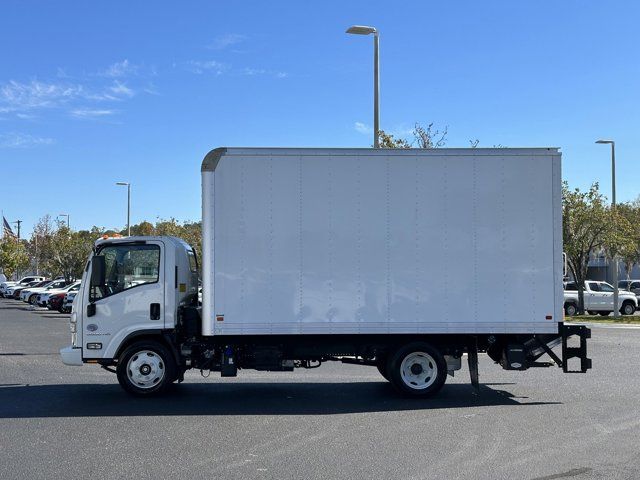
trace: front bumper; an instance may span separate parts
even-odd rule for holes
[[[68,346],[61,349],[60,353],[62,360],[65,365],[76,366],[83,366],[82,355],[82,349],[71,346]]]

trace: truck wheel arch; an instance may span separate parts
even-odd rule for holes
[[[143,340],[151,340],[159,342],[172,353],[177,365],[181,365],[179,354],[174,343],[170,339],[171,331],[167,331],[160,329],[147,329],[149,330],[134,331],[127,335],[121,343],[114,356],[114,360],[117,360],[128,347],[135,342]]]

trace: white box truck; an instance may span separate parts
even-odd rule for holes
[[[107,238],[96,241],[71,313],[72,345],[60,351],[65,364],[96,363],[115,373],[124,390],[143,397],[163,391],[191,368],[234,376],[239,369],[282,371],[319,366],[325,360],[373,366],[403,394],[428,397],[439,390],[467,353],[473,385],[478,383],[477,352],[485,353],[507,370],[552,365],[537,360],[547,353],[562,370],[584,372],[592,365],[586,351],[587,327],[563,325],[561,184],[560,153],[555,148],[534,148],[398,150],[373,149],[218,148],[208,153],[202,164],[202,307],[198,305],[198,260],[191,246],[174,237]],[[579,346],[568,346],[570,335],[579,338]],[[580,365],[570,370],[568,360],[574,358]],[[562,344],[558,355],[551,348]]]

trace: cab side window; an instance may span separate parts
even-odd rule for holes
[[[122,244],[106,245],[96,254],[105,258],[105,284],[91,288],[89,300],[92,302],[142,285],[159,282],[160,250],[158,245],[140,244],[132,245]]]

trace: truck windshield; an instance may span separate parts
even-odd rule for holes
[[[105,257],[105,285],[91,288],[89,301],[93,301],[116,294],[129,289],[146,284],[159,282],[160,247],[156,245],[144,244],[116,244],[103,247],[96,255]]]

